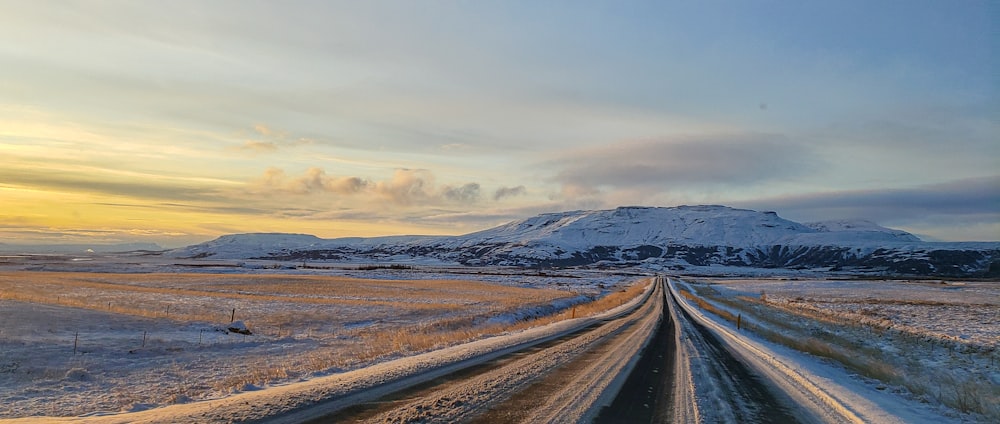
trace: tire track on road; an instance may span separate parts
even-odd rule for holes
[[[601,410],[594,422],[599,424],[673,422],[673,410],[674,377],[676,361],[675,327],[671,317],[666,311],[666,293],[663,292],[664,309],[661,313],[661,318],[653,337],[642,352],[640,358],[612,403]]]
[[[639,350],[652,328],[650,317],[657,319],[662,303],[663,289],[662,285],[655,287],[643,305],[628,315],[602,321],[588,328],[546,343],[542,348],[522,350],[499,358],[486,364],[441,377],[435,382],[385,396],[318,419],[310,422],[446,422],[467,421],[494,408],[501,408],[506,400],[530,389],[535,384],[563,367],[567,369],[584,368],[585,372],[594,368],[578,366],[587,352],[593,352],[626,334],[645,330],[633,351],[626,354],[625,358],[615,357],[616,361],[626,361]],[[603,355],[601,361],[608,361],[607,355]],[[617,376],[616,372],[608,378]]]
[[[710,357],[710,371],[725,390],[725,399],[736,422],[743,423],[796,423],[803,422],[801,418],[792,413],[792,409],[785,403],[789,402],[783,394],[774,392],[768,384],[749,367],[741,361],[708,329],[691,318],[686,311],[681,310],[681,314],[691,323],[698,334],[690,336],[699,338],[706,354]]]

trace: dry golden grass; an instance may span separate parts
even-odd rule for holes
[[[682,296],[696,304],[701,309],[709,312],[721,317],[726,320],[736,324],[738,318],[729,312],[718,308],[699,297],[682,288],[679,291]]]
[[[471,310],[487,312],[501,311],[532,304],[542,304],[573,295],[563,291],[502,286],[463,280],[367,280],[336,276],[180,274],[119,274],[28,272],[0,273],[0,299],[4,299],[105,311],[119,314],[184,321],[200,321],[217,322],[230,319],[230,309],[259,311],[248,318],[245,314],[239,314],[240,319],[248,319],[259,325],[273,327],[291,325],[303,319],[322,318],[323,306],[390,308],[402,316],[406,314],[438,314]],[[313,311],[305,314],[290,313],[287,306]]]
[[[231,274],[130,274],[51,272],[0,272],[0,299],[101,311],[107,313],[168,320],[179,324],[195,322],[228,323],[235,307],[236,317],[249,325],[257,342],[267,343],[289,337],[312,340],[317,347],[292,357],[245,358],[247,366],[212,381],[203,381],[205,387],[225,391],[306,375],[312,372],[358,368],[382,359],[413,354],[574,317],[584,317],[616,307],[640,295],[649,283],[635,284],[595,300],[558,313],[513,323],[490,323],[489,318],[528,307],[551,304],[555,300],[578,296],[570,291],[517,287],[463,280],[370,280],[336,276]],[[196,393],[171,393],[174,397]],[[371,322],[363,325],[353,325],[357,321]]]
[[[350,357],[362,362],[367,362],[387,356],[427,351],[513,331],[518,331],[567,319],[580,318],[597,314],[619,306],[641,295],[651,281],[640,284],[635,284],[595,300],[581,304],[558,313],[508,324],[477,325],[474,318],[468,317],[446,319],[406,328],[389,331],[381,331],[364,329],[356,332],[355,337],[362,342],[353,344]],[[349,367],[340,351],[337,355],[315,355],[310,358],[310,366],[316,369],[339,368]]]
[[[841,363],[863,375],[883,381],[896,384],[900,382],[900,372],[877,358],[872,358],[879,353],[873,349],[867,349],[829,332],[813,329],[807,334],[803,334],[802,324],[796,324],[797,320],[776,310],[767,310],[773,305],[765,301],[745,296],[739,296],[734,299],[722,296],[710,286],[698,286],[698,296],[682,289],[679,293],[696,303],[698,307],[736,324],[737,317],[730,312],[723,310],[703,299],[706,298],[741,312],[740,316],[742,328],[750,330],[771,341],[817,356],[832,359]],[[767,324],[757,326],[755,321]],[[770,328],[781,328],[781,331],[775,331]],[[793,336],[784,333],[800,333]]]

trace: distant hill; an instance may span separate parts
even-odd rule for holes
[[[0,252],[11,253],[36,254],[54,253],[71,254],[100,253],[109,253],[139,251],[161,251],[165,249],[154,243],[133,243],[111,244],[68,244],[34,245],[10,244],[0,243]]]
[[[625,267],[683,271],[694,268],[721,267],[807,269],[902,275],[983,276],[1000,274],[1000,242],[928,243],[907,232],[883,227],[867,221],[837,221],[803,224],[781,218],[775,212],[762,212],[718,206],[681,206],[677,207],[622,207],[612,210],[578,211],[545,214],[462,236],[404,236],[365,238],[325,239],[299,234],[241,234],[224,236],[212,241],[171,251],[170,255],[189,258],[357,261],[384,261],[428,259],[472,266],[566,267],[570,266]]]

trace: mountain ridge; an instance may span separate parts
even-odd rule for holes
[[[1000,271],[1000,242],[925,242],[908,232],[882,227],[865,220],[842,220],[803,224],[785,219],[770,211],[762,212],[716,205],[668,207],[622,207],[604,210],[546,213],[461,236],[397,236],[362,238],[323,239],[310,235],[260,234],[226,235],[212,241],[172,251],[172,256],[195,258],[350,261],[390,261],[423,258],[470,266],[490,265],[532,267],[589,266],[684,270],[692,268],[716,266],[758,268],[853,270],[860,272],[924,275],[987,275]]]

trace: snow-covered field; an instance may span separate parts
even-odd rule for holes
[[[816,311],[885,328],[891,328],[910,334],[952,341],[959,345],[995,351],[1000,348],[1000,282],[913,281],[885,280],[869,281],[822,280],[804,281],[731,280],[719,282],[724,286],[746,294],[758,295],[763,291],[768,301],[786,305],[791,308]]]
[[[960,421],[996,422],[1000,416],[1000,328],[1000,282],[805,280],[735,280],[703,279],[686,285],[702,299],[733,321],[738,318],[742,327],[769,340],[788,345],[840,366],[880,391],[891,392],[917,402],[943,409],[945,415]]]
[[[200,411],[251,398],[272,404],[273,394],[330,390],[329,382],[363,374],[364,380],[380,381],[379,370],[411,367],[414,358],[465,358],[518,344],[523,332],[512,331],[526,319],[545,314],[569,317],[574,305],[612,292],[641,278],[592,270],[537,270],[414,263],[395,268],[350,264],[220,260],[194,261],[137,255],[12,255],[0,258],[0,418],[40,416],[130,420],[120,412],[149,410],[142,414]],[[751,336],[762,342],[762,357],[798,358],[785,365],[838,387],[830,396],[868,399],[886,422],[998,422],[1000,411],[1000,282],[799,280],[784,279],[689,279],[677,287],[708,302],[707,313],[735,337]],[[488,342],[477,348],[438,349],[469,340]],[[307,403],[313,398],[290,394],[288,405]],[[267,416],[250,405],[246,417]],[[243,327],[231,321],[239,321],[253,334],[247,335],[232,331]],[[558,326],[544,334],[568,331]],[[704,380],[697,372],[688,378]]]
[[[35,416],[76,416],[134,411],[225,396],[349,370],[505,331],[509,326],[536,315],[551,314],[609,291],[627,279],[620,276],[558,276],[521,274],[455,275],[442,271],[423,273],[412,270],[257,270],[253,273],[215,273],[209,268],[197,273],[128,273],[19,271],[28,259],[21,258],[0,272],[0,418]],[[89,261],[64,261],[58,257],[35,260],[94,272]],[[253,334],[240,334],[228,329],[241,321]],[[128,270],[127,265],[97,264],[101,269]],[[161,268],[162,264],[147,265],[138,269]]]

